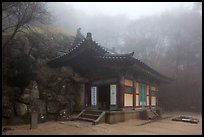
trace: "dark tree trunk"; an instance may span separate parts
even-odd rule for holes
[[[16,27],[13,33],[9,39],[5,42],[2,48],[2,53],[4,51],[7,45],[9,45],[9,44],[13,39],[18,31],[19,27]]]

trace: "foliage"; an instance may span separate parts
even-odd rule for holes
[[[128,32],[125,38],[125,46],[121,48],[124,52],[135,51],[135,57],[138,58],[159,72],[168,76],[176,80],[168,85],[162,85],[159,93],[159,97],[160,105],[167,108],[174,108],[186,110],[190,110],[192,108],[197,110],[201,110],[202,102],[201,104],[202,98],[201,99],[202,91],[202,76],[201,78],[202,70],[202,20],[199,12],[188,9],[176,9],[173,11],[164,13],[158,16],[153,16],[141,18],[136,20],[130,24],[128,28]]]
[[[202,2],[196,2],[190,7],[180,7],[169,10],[157,15],[145,16],[132,20],[124,14],[116,15],[112,16],[103,14],[98,14],[90,16],[85,14],[82,15],[80,9],[76,9],[70,6],[66,11],[65,5],[56,4],[50,7],[55,11],[56,21],[60,26],[74,30],[80,26],[84,32],[92,32],[94,41],[95,39],[99,44],[108,48],[116,47],[117,50],[123,53],[135,51],[134,56],[159,72],[165,75],[175,79],[175,81],[168,85],[162,85],[159,94],[159,104],[166,108],[169,107],[181,109],[189,109],[193,107],[201,111],[202,101],[201,94],[202,96],[202,54]],[[65,13],[66,12],[70,14],[65,14],[66,18],[58,16]]]
[[[50,15],[47,11],[45,5],[45,3],[33,2],[3,2],[2,5],[2,33],[6,33],[11,32],[11,35],[3,45],[3,52],[5,48],[5,47],[9,45],[9,44],[14,38],[16,34],[24,29],[32,30],[32,27],[41,25],[42,24],[47,24],[50,20]]]

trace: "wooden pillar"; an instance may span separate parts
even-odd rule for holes
[[[151,93],[152,95],[151,90],[151,82],[149,85],[149,105],[151,110],[152,108],[152,104],[151,101],[152,103],[151,99],[151,95],[152,97]]]
[[[137,108],[136,107],[136,82],[137,81],[133,80],[133,109]]]
[[[124,79],[123,75],[120,79],[120,83],[119,81],[120,85],[120,91],[119,89],[120,97],[119,99],[121,100],[119,100],[120,104],[119,102],[121,110],[123,107],[124,109],[124,88],[125,88],[124,83]]]
[[[158,106],[158,84],[155,85],[156,90],[155,93],[156,99],[156,103],[155,107],[157,110]]]

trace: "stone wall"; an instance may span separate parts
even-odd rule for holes
[[[2,102],[3,116],[2,115],[3,124],[19,124],[30,123],[31,111],[34,109],[38,111],[39,118],[39,122],[42,122],[50,120],[68,120],[70,116],[73,112],[77,112],[82,110],[85,106],[84,102],[85,92],[85,84],[87,80],[83,78],[78,74],[73,71],[70,67],[63,67],[54,69],[47,66],[45,61],[38,61],[37,70],[37,79],[30,81],[30,85],[22,90],[17,87],[10,87],[5,84],[3,90]],[[34,102],[32,98],[36,98]]]
[[[86,79],[81,77],[78,73],[74,72],[71,67],[67,66],[66,67],[52,68],[47,65],[48,60],[58,56],[58,51],[64,51],[68,50],[73,42],[74,38],[73,36],[66,36],[60,33],[54,33],[47,32],[43,33],[28,33],[30,34],[16,36],[16,38],[11,42],[8,51],[3,53],[2,58],[2,107],[3,113],[2,117],[3,123],[17,124],[30,123],[30,116],[32,109],[36,109],[39,114],[39,122],[56,119],[59,120],[63,119],[67,119],[72,112],[76,111],[80,111],[84,106],[83,100],[84,96]],[[35,101],[32,101],[32,97],[36,97]],[[6,38],[2,37],[2,39],[4,42]],[[30,76],[33,72],[34,76]],[[18,86],[21,84],[23,86]]]
[[[139,111],[135,111],[131,110],[133,111],[115,111],[107,112],[106,114],[106,118],[105,122],[110,124],[114,124],[119,122],[123,122],[130,119],[134,119],[139,118]]]

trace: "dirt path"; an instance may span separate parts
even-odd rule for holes
[[[142,124],[148,121],[146,120],[135,119],[124,122],[122,122],[115,124],[105,124],[93,125],[89,122],[81,121],[68,121],[62,122],[56,121],[52,121],[44,123],[38,125],[38,129],[34,129],[30,130],[30,125],[12,126],[6,126],[8,127],[13,129],[14,130],[9,130],[5,133],[2,134],[11,135],[26,135],[24,134],[33,135],[41,135],[39,134],[48,135],[84,135],[82,134],[89,135],[95,135],[99,134],[103,135],[114,134],[120,135],[119,134],[127,135],[125,134],[133,134],[138,135],[142,134],[149,135],[159,135],[163,134],[174,135],[201,135],[202,133],[202,114],[186,112],[173,112],[171,113],[165,113],[164,112],[163,117],[170,117],[168,118],[148,123],[149,124]],[[189,115],[199,119],[201,121],[197,124],[194,124],[182,122],[171,121],[171,118],[175,117],[180,115]]]

